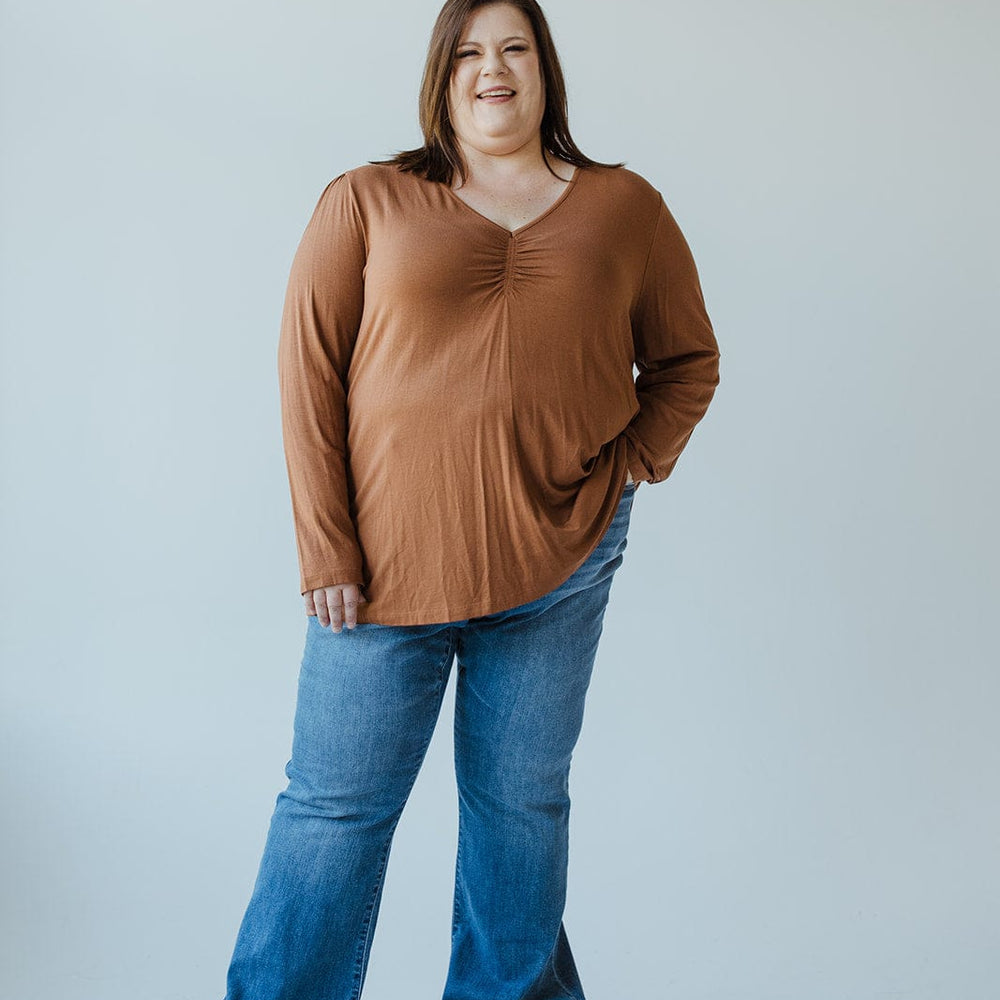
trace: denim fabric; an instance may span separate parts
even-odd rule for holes
[[[365,978],[392,838],[433,733],[453,662],[457,657],[454,730],[455,767],[459,796],[459,825],[450,960],[443,1000],[583,1000],[584,995],[563,922],[568,865],[569,773],[613,576],[622,562],[635,487],[624,488],[615,518],[591,557],[559,587],[531,603],[483,617],[437,625],[393,626],[363,623],[337,634],[310,616],[301,668],[287,787],[278,795],[254,889],[242,921],[228,972],[226,1000],[359,1000]]]

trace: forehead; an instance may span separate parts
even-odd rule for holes
[[[471,12],[466,20],[459,37],[459,42],[474,42],[495,41],[518,34],[529,39],[534,37],[530,21],[521,9],[510,4],[500,2],[488,4]]]

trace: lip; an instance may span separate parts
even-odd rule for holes
[[[517,92],[510,88],[504,88],[513,91],[509,94],[489,95],[489,91],[497,88],[486,88],[488,89],[476,95],[477,99],[490,103],[502,103],[513,99]]]

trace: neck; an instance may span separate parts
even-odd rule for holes
[[[549,174],[547,163],[553,159],[543,153],[540,134],[516,150],[499,154],[491,153],[467,145],[458,140],[458,146],[464,158],[468,173],[468,183],[497,183],[512,186],[543,173]],[[457,174],[452,186],[462,185],[461,178]]]

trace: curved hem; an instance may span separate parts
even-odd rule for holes
[[[610,512],[596,535],[596,540],[583,557],[566,573],[560,572],[555,582],[533,589],[527,597],[512,604],[505,601],[498,607],[493,607],[492,602],[473,606],[469,614],[425,620],[427,615],[433,613],[416,611],[411,614],[380,615],[378,622],[364,617],[365,604],[358,607],[358,624],[371,624],[397,626],[445,625],[493,615],[512,610],[537,600],[562,586],[594,553],[610,529],[624,498],[625,491],[630,485],[635,493],[638,484],[627,484],[628,468],[622,463],[618,477],[618,501],[610,507]],[[440,614],[448,614],[443,609]]]

